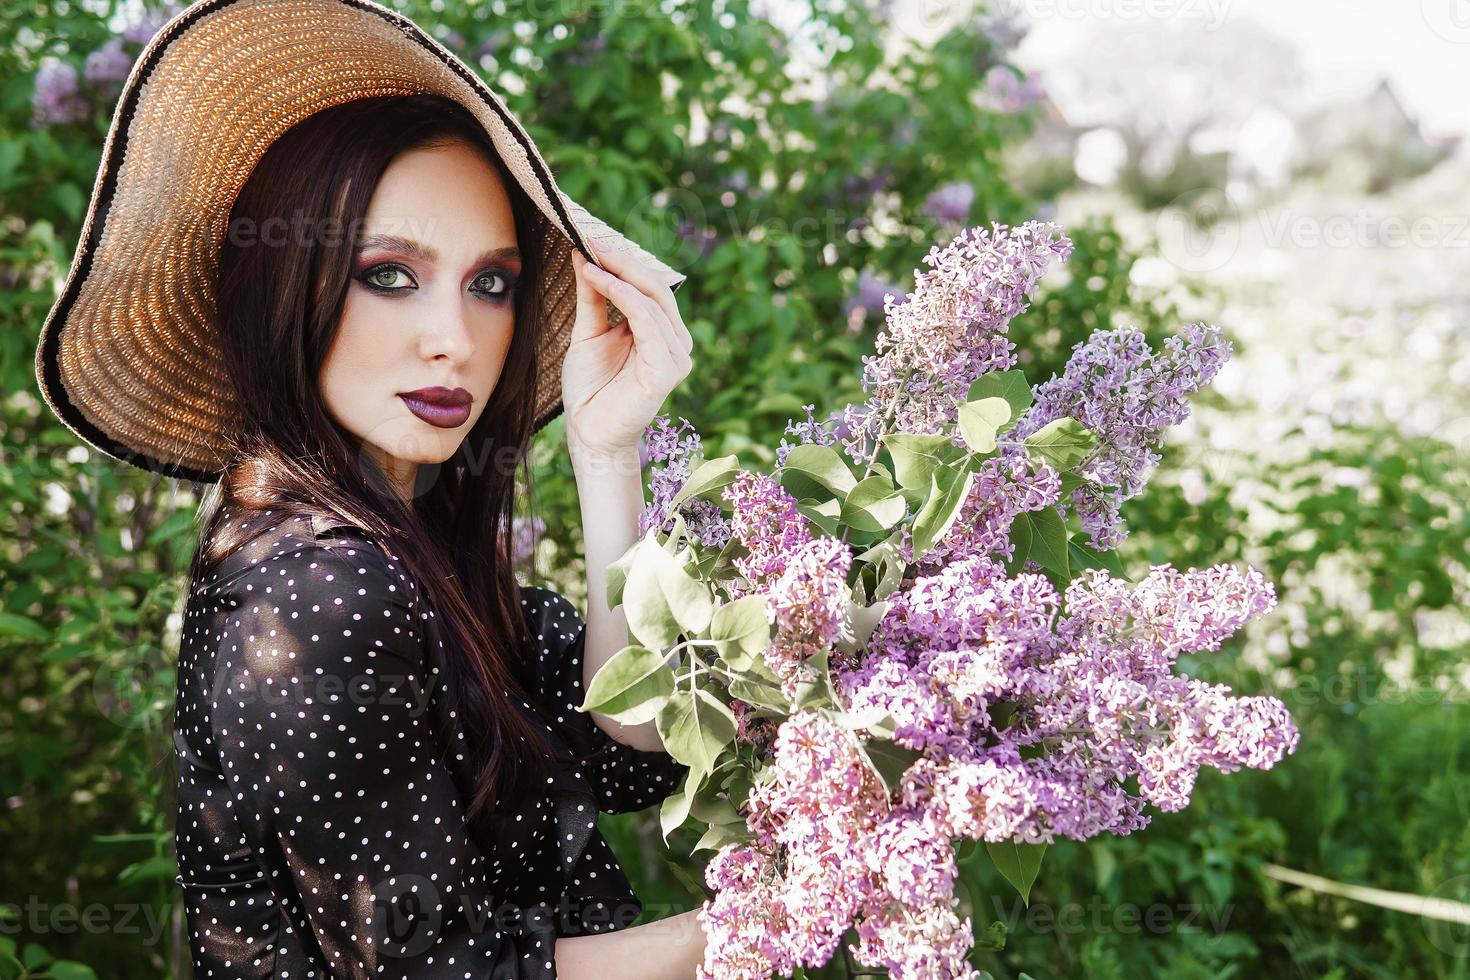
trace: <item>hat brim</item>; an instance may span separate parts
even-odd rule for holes
[[[459,101],[477,117],[507,167],[548,224],[538,294],[540,331],[533,417],[537,431],[561,413],[560,368],[576,315],[572,248],[596,262],[588,244],[634,255],[662,284],[676,290],[686,277],[564,195],[527,131],[480,76],[406,17],[367,0],[202,0],[180,12],[155,34],[134,64],[117,103],[69,276],[41,330],[35,365],[40,391],[55,414],[78,437],[113,458],[154,472],[202,483],[214,483],[229,460],[231,426],[239,416],[220,358],[212,286],[233,200],[266,149],[283,131],[316,111],[358,98],[390,94],[436,93]],[[615,324],[623,315],[609,302],[609,316]]]

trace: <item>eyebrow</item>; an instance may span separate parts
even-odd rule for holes
[[[437,252],[434,248],[402,236],[387,234],[376,234],[364,237],[356,247],[357,253],[376,248],[399,252],[417,260],[431,263],[437,261],[439,257]],[[478,265],[490,262],[503,261],[520,261],[521,254],[517,246],[511,245],[487,250],[476,258],[473,264]]]

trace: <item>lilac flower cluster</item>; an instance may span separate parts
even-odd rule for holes
[[[962,222],[966,220],[975,197],[975,189],[970,182],[960,181],[943,185],[931,192],[921,207],[921,212],[941,222]]]
[[[1021,112],[1043,99],[1046,93],[1038,76],[1030,73],[1021,79],[1011,68],[998,65],[988,71],[985,78],[986,91],[993,103],[1003,111],[1011,113]]]
[[[1023,513],[1038,511],[1056,504],[1062,492],[1059,472],[1043,460],[1033,460],[1018,446],[1012,444],[1004,447],[999,454],[981,463],[976,472],[975,483],[949,532],[918,560],[919,570],[930,570],[959,559],[977,555],[997,555],[1005,560],[1012,557],[1015,548],[1010,533],[1015,519]],[[906,539],[900,550],[901,557],[908,562],[915,562],[910,541]]]
[[[528,563],[534,554],[536,546],[546,529],[545,523],[539,516],[529,517],[516,516],[512,519],[511,542],[511,553],[513,563],[520,565]]]
[[[97,103],[112,103],[117,99],[139,53],[164,23],[182,9],[176,4],[169,4],[127,27],[120,36],[113,37],[85,57],[80,73],[72,62],[48,59],[37,70],[32,98],[32,122],[37,126],[52,126],[84,122],[91,117]]]
[[[846,443],[849,454],[858,460],[870,461],[885,430],[928,434],[949,430],[957,415],[956,403],[964,401],[970,384],[983,373],[1008,369],[1015,363],[1014,346],[1005,335],[1011,320],[1026,308],[1028,300],[1052,259],[1066,260],[1074,247],[1055,224],[1031,221],[1012,228],[995,222],[989,230],[979,227],[963,229],[946,247],[933,246],[923,261],[932,268],[917,275],[915,290],[903,301],[886,300],[887,328],[876,337],[877,356],[864,357],[863,386],[869,397],[860,411],[850,406],[853,437]]]
[[[805,519],[798,509],[796,499],[768,475],[743,470],[723,491],[724,499],[734,508],[730,523],[732,536],[749,552],[734,559],[735,566],[746,582],[746,587],[735,586],[731,589],[742,594],[762,591],[768,582],[781,575],[794,551],[812,540]]]
[[[43,63],[37,71],[35,78],[35,87],[32,99],[33,121],[38,126],[59,125],[83,121],[90,113],[90,105],[80,92],[80,76],[75,66],[68,62],[52,60]]]
[[[710,941],[698,977],[762,978],[828,962],[849,927],[858,939],[844,951],[898,979],[981,976],[967,963],[973,926],[956,912],[954,840],[1039,843],[1133,833],[1150,823],[1149,807],[1171,812],[1189,804],[1200,769],[1270,768],[1295,749],[1300,735],[1280,699],[1243,695],[1175,672],[1181,655],[1210,651],[1276,606],[1275,588],[1258,571],[1221,565],[1182,572],[1161,563],[1136,584],[1088,567],[1063,586],[1028,566],[1008,575],[1018,519],[1052,507],[1076,511],[1098,548],[1121,540],[1118,504],[1141,491],[1165,429],[1188,418],[1187,396],[1212,380],[1230,353],[1217,329],[1194,323],[1155,354],[1135,331],[1104,331],[1076,347],[1063,375],[1032,391],[1033,404],[974,468],[974,486],[943,537],[922,555],[913,554],[911,513],[897,525],[898,587],[880,564],[884,601],[860,617],[851,585],[857,546],[816,526],[772,475],[742,470],[721,492],[735,572],[719,581],[719,600],[762,594],[775,631],[762,656],[791,701],[824,652],[836,713],[803,704],[782,720],[734,697],[735,741],[764,761],[742,806],[750,839],[720,847],[705,873],[716,894],[700,911]],[[864,369],[865,401],[819,420],[812,405],[785,429],[802,444],[839,447],[861,468],[873,460],[881,437],[893,431],[955,437],[957,408],[976,378],[1016,363],[1007,332],[1052,260],[1068,258],[1072,244],[1047,222],[971,229],[931,255],[906,301],[884,297],[886,327]],[[687,479],[699,439],[663,421],[649,430],[649,456],[670,462],[655,479],[655,505],[642,528],[666,527],[668,503]],[[1063,417],[1091,430],[1097,441],[1068,477],[1024,444],[1027,437]],[[866,749],[886,736],[917,757],[900,776],[882,776]],[[863,716],[884,720],[882,733],[853,722]],[[792,447],[784,438],[776,455],[783,466]]]
[[[639,533],[643,536],[652,526],[664,533],[671,532],[676,514],[670,512],[670,504],[692,472],[692,462],[702,451],[700,437],[687,419],[681,419],[681,425],[675,430],[667,416],[659,415],[645,430],[642,451],[646,463],[663,464],[654,469],[650,481],[653,501],[640,512]],[[682,514],[689,532],[704,546],[720,548],[729,540],[730,529],[717,504],[702,498],[695,498],[681,503],[676,512]]]
[[[846,578],[852,559],[851,549],[838,538],[819,536],[794,549],[781,572],[769,589],[768,601],[778,631],[765,653],[765,661],[782,681],[783,692],[788,699],[794,698],[803,662],[832,647],[841,634],[847,619],[847,600],[849,593]]]
[[[764,977],[826,962],[850,924],[860,939],[849,952],[896,978],[978,976],[966,963],[972,924],[955,915],[953,839],[1042,842],[1135,832],[1147,824],[1146,803],[1171,811],[1187,805],[1198,769],[1269,768],[1297,747],[1298,733],[1279,699],[1233,696],[1228,688],[1174,675],[1179,654],[1218,649],[1222,641],[1275,605],[1274,589],[1258,572],[1219,567],[1181,572],[1160,564],[1135,586],[1093,569],[1067,587],[1066,604],[1043,575],[1008,576],[989,558],[958,561],[895,595],[859,666],[833,674],[852,711],[879,708],[893,716],[897,743],[922,752],[892,792],[884,790],[862,758],[856,736],[820,713],[798,711],[780,725],[770,757],[772,775],[752,789],[745,809],[754,841],[722,847],[706,869],[706,882],[718,892],[701,912],[712,943],[699,977]],[[1126,787],[1137,776],[1137,795]]]
[[[894,714],[897,741],[923,752],[905,794],[928,800],[927,816],[954,836],[997,842],[1014,839],[1044,842],[1060,836],[1081,840],[1103,833],[1126,834],[1147,825],[1146,802],[1168,811],[1187,805],[1198,770],[1205,764],[1229,773],[1242,767],[1269,768],[1297,747],[1298,733],[1281,701],[1270,697],[1234,697],[1228,688],[1174,674],[1181,653],[1213,650],[1245,624],[1275,607],[1274,589],[1258,571],[1219,566],[1184,572],[1160,564],[1135,586],[1091,568],[1066,588],[1065,615],[1057,615],[1061,598],[1043,575],[1006,576],[999,563],[977,556],[950,565],[897,595],[870,642],[868,656],[856,670],[840,672],[835,681],[855,710],[878,706]],[[1129,777],[1138,777],[1139,795],[1127,791]]]
[[[789,452],[796,445],[817,445],[838,447],[852,437],[850,414],[842,411],[833,411],[824,421],[818,422],[814,414],[814,405],[803,406],[807,418],[802,422],[788,421],[784,434],[797,436],[797,443],[789,443],[783,436],[776,450],[778,465],[784,466]]]
[[[1231,346],[1216,327],[1191,322],[1180,335],[1166,339],[1163,352],[1155,353],[1138,330],[1128,327],[1099,332],[1076,345],[1063,374],[1035,387],[1033,406],[1011,431],[1012,438],[1023,439],[1057,418],[1072,417],[1095,434],[1098,445],[1076,470],[1094,482],[1072,490],[1062,509],[1075,508],[1096,549],[1113,549],[1128,533],[1118,513],[1122,503],[1141,492],[1155,463],[1167,429],[1186,420],[1191,412],[1186,397],[1207,385],[1230,357]]]
[[[855,293],[844,301],[843,311],[847,318],[848,330],[849,334],[857,334],[870,314],[882,314],[885,310],[887,296],[891,294],[896,297],[901,297],[905,293],[899,286],[866,272],[859,274]]]
[[[705,880],[718,894],[701,909],[699,918],[710,939],[707,955],[695,974],[701,980],[754,980],[828,962],[849,925],[856,923],[860,943],[850,948],[863,962],[887,966],[895,978],[926,976],[977,977],[966,963],[971,923],[955,916],[952,890],[957,868],[949,840],[920,822],[894,818],[887,793],[848,732],[818,714],[800,711],[782,725],[771,754],[771,777],[750,792],[748,825],[757,839],[748,845],[723,847],[706,867]]]

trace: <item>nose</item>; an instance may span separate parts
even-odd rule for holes
[[[421,354],[426,359],[446,358],[455,363],[462,363],[470,357],[474,348],[474,339],[469,318],[470,314],[464,296],[455,290],[441,290],[421,312],[423,317],[419,330]]]

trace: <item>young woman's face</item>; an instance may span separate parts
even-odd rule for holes
[[[501,374],[514,330],[514,295],[520,267],[512,205],[496,169],[473,148],[457,143],[407,151],[390,163],[373,194],[360,236],[341,324],[318,379],[329,414],[355,436],[408,499],[418,464],[448,461],[479,417]],[[426,404],[445,389],[457,396],[460,407]]]

